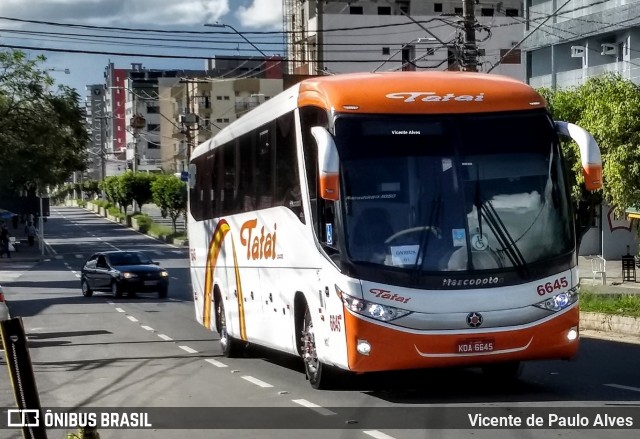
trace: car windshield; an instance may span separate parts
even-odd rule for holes
[[[427,272],[525,269],[528,264],[549,259],[569,252],[574,244],[568,194],[565,186],[559,151],[552,122],[544,112],[485,116],[375,116],[339,117],[336,122],[335,137],[342,163],[342,194],[347,255],[351,261],[388,266],[412,272]]]
[[[125,252],[123,253],[112,254],[108,255],[108,259],[111,265],[116,266],[128,265],[132,265],[151,264],[152,262],[147,256],[141,253],[137,252]]]

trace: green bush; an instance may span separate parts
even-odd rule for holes
[[[614,295],[600,294],[592,292],[587,288],[580,288],[580,307],[581,311],[594,312],[609,314],[640,317],[640,295],[628,294],[620,294]]]
[[[139,231],[143,233],[147,233],[151,227],[153,223],[152,219],[147,215],[145,214],[136,214],[131,217],[135,218],[137,222],[139,227]]]

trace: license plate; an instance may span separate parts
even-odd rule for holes
[[[477,353],[490,352],[494,350],[494,346],[495,344],[493,339],[473,339],[471,340],[465,340],[459,341],[457,345],[456,352],[461,354],[468,353]]]
[[[156,280],[147,280],[149,281],[144,281],[144,285],[147,286],[157,285],[158,283],[158,281]]]

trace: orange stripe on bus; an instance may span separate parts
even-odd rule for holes
[[[246,325],[244,309],[244,302],[239,269],[236,253],[234,241],[232,239],[232,245],[234,265],[235,269],[236,283],[237,294],[238,304],[238,309],[240,328],[240,336],[242,340],[247,340],[246,329]]]
[[[224,238],[231,228],[225,220],[221,220],[218,224],[210,241],[205,270],[204,302],[203,307],[203,325],[210,329],[211,319],[211,308],[213,288],[213,276],[218,257],[221,249]]]

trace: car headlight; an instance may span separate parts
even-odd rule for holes
[[[534,306],[554,312],[559,311],[569,306],[574,303],[578,300],[578,286],[577,286],[565,292],[557,294],[542,301],[538,303],[534,304]]]
[[[160,276],[163,277],[168,277],[169,275],[167,271],[162,271],[161,273],[160,271]]]
[[[122,273],[122,277],[126,279],[129,279],[138,277],[138,275],[134,273],[127,272],[123,272],[125,273]]]
[[[372,302],[362,299],[356,298],[345,293],[336,284],[335,288],[338,295],[342,300],[346,308],[361,315],[385,322],[394,320],[407,315],[412,312],[407,310]]]

